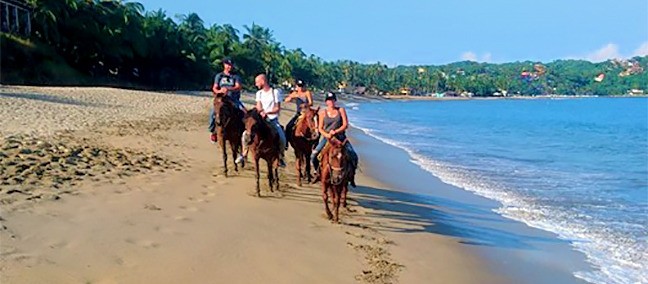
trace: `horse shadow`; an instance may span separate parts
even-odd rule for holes
[[[350,190],[350,201],[354,201],[359,206],[368,210],[364,215],[376,221],[369,225],[365,225],[377,230],[385,232],[412,233],[424,232],[452,237],[458,239],[461,244],[490,247],[536,250],[541,250],[533,243],[558,243],[567,242],[559,239],[532,235],[498,228],[505,222],[512,222],[495,215],[489,207],[467,204],[440,197],[388,190],[381,188],[365,186],[360,186]],[[353,226],[365,226],[362,224],[349,223]]]

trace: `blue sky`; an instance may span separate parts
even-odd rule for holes
[[[443,64],[463,60],[491,62],[504,62],[527,60],[548,62],[558,59],[577,58],[601,61],[610,58],[648,55],[648,0],[534,0],[530,1],[498,0],[469,1],[465,0],[440,1],[426,0],[332,0],[310,1],[284,0],[261,1],[249,0],[139,0],[148,11],[162,8],[170,16],[195,12],[205,21],[206,25],[229,23],[244,32],[243,26],[254,22],[272,30],[276,39],[289,49],[301,48],[308,54],[312,53],[326,60],[348,59],[364,63],[381,62],[390,65],[409,64]]]

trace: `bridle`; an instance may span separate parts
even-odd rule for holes
[[[344,175],[345,166],[337,167],[332,166],[331,160],[331,156],[333,155],[328,154],[328,165],[329,171],[332,175],[333,171],[334,171],[342,172]],[[331,185],[336,185],[336,186],[341,184],[343,180],[344,179],[340,179],[338,182],[334,182],[332,178],[330,180]],[[342,148],[348,141],[348,139],[346,139],[338,146]],[[342,165],[344,165],[344,163],[339,163]],[[332,146],[335,147],[339,147],[337,146]],[[331,143],[330,140],[329,143]]]

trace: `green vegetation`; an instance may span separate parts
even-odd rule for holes
[[[363,64],[351,61],[327,62],[314,55],[308,55],[299,49],[287,49],[276,40],[270,30],[253,23],[242,32],[227,24],[206,27],[197,14],[183,15],[174,20],[160,10],[146,12],[141,4],[133,2],[89,0],[27,0],[34,8],[32,37],[25,39],[3,34],[1,39],[2,57],[2,84],[95,85],[113,85],[152,89],[208,89],[215,73],[220,69],[219,62],[224,56],[232,58],[247,87],[252,86],[254,74],[268,73],[272,81],[279,84],[299,78],[319,89],[336,89],[340,86],[363,86],[370,93],[396,93],[405,89],[414,94],[437,93],[451,91],[458,93],[469,92],[477,96],[490,96],[497,92],[506,91],[510,94],[536,95],[549,94],[574,95],[618,95],[627,93],[631,89],[648,90],[648,61],[648,57],[638,57],[626,62],[610,61],[599,63],[577,60],[561,60],[542,65],[537,62],[520,62],[500,64],[479,63],[466,61],[439,66],[399,66],[391,68],[383,64]],[[599,82],[594,79],[602,73],[606,77]]]

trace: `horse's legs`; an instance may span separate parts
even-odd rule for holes
[[[327,217],[330,221],[333,217],[333,216],[329,208],[328,201],[329,196],[328,193],[328,189],[326,185],[326,183],[322,177],[321,185],[322,195],[322,199],[325,207],[325,211],[327,215]]]
[[[310,159],[309,161],[310,153],[304,153],[303,155],[305,166],[305,174],[309,183],[313,182],[312,181],[311,168]]]
[[[343,207],[348,209],[347,204],[347,200],[348,186],[348,182],[344,182],[343,184],[342,195],[342,205]]]
[[[274,167],[274,173],[275,171],[274,178],[275,188],[278,192],[279,190],[280,185],[279,182],[279,172],[278,174],[279,167],[275,166],[277,167]]]
[[[334,215],[333,222],[339,222],[339,214],[341,186],[340,185],[336,185],[331,187],[331,191],[333,192],[333,197]]]
[[[235,142],[235,140],[230,140],[229,142],[232,153],[233,162],[234,161],[236,161],[238,154],[238,143]],[[238,166],[236,162],[234,162],[234,169],[237,173],[238,171]]]
[[[273,185],[273,181],[274,179],[273,174],[272,161],[266,161],[267,163],[268,170],[268,174],[269,188],[271,192],[274,192]]]
[[[227,171],[228,173],[227,164],[227,156],[225,139],[223,135],[219,135],[219,141],[218,141],[221,147],[222,151],[223,169],[223,173],[227,178]]]
[[[298,175],[297,182],[298,186],[301,187],[302,185],[302,170],[301,172],[302,157],[298,154],[296,150],[295,149],[296,162],[295,160],[297,175]]]
[[[260,178],[259,167],[259,158],[257,157],[254,158],[255,165],[255,169],[256,185],[256,193],[257,197],[260,197],[260,186],[259,182]]]

